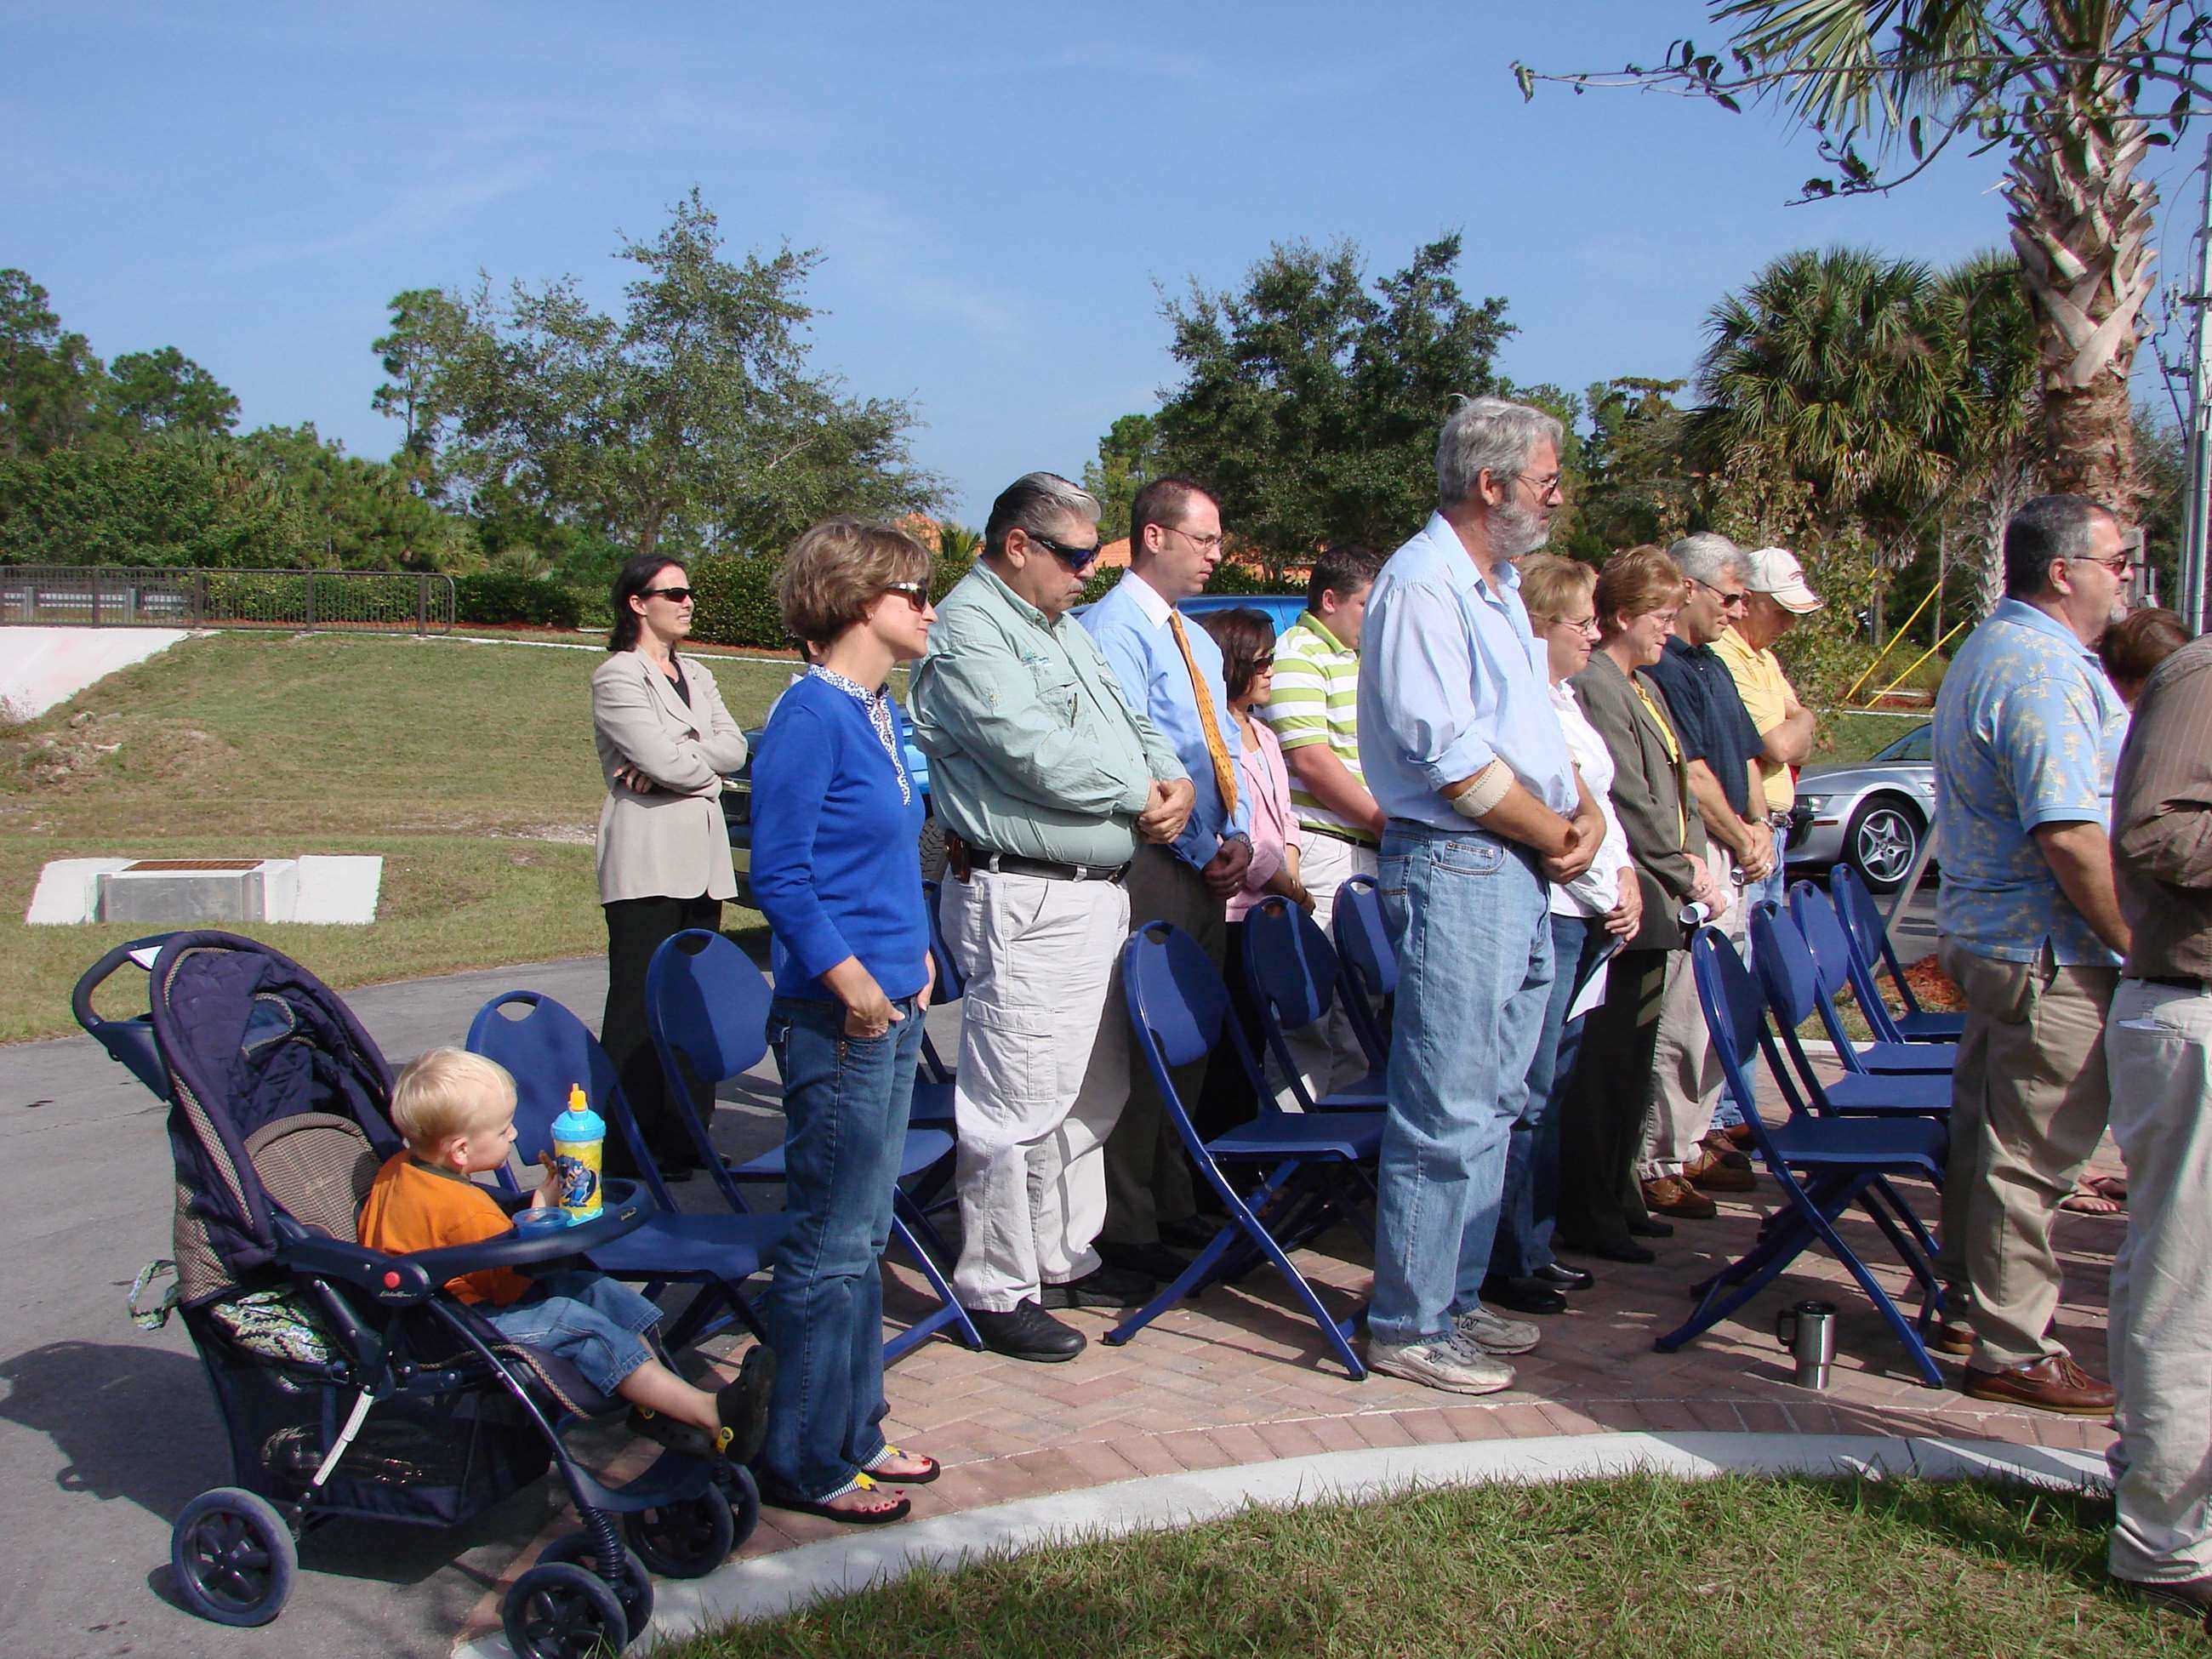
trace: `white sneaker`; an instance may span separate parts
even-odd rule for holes
[[[1449,1336],[1414,1343],[1394,1344],[1370,1340],[1367,1364],[1370,1370],[1411,1380],[1437,1389],[1476,1395],[1510,1389],[1514,1380],[1513,1368]]]
[[[1491,1355],[1511,1355],[1523,1353],[1537,1346],[1541,1334],[1534,1322],[1506,1318],[1478,1304],[1475,1307],[1454,1317],[1454,1331],[1465,1345]]]

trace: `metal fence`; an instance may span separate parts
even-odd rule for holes
[[[0,623],[90,626],[247,627],[298,629],[368,629],[428,633],[451,631],[456,616],[453,580],[445,575],[347,571],[163,569],[131,567],[0,566]]]

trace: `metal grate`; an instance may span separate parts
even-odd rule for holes
[[[310,629],[368,629],[424,633],[450,631],[455,617],[455,588],[450,576],[395,572],[167,569],[130,567],[24,566],[0,566],[0,623],[191,627],[228,626]]]
[[[258,868],[264,860],[211,860],[176,859],[137,860],[124,867],[126,872],[223,872],[249,871]]]

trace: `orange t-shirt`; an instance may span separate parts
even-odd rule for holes
[[[508,1231],[513,1224],[488,1191],[459,1173],[420,1163],[404,1151],[388,1158],[380,1170],[358,1217],[357,1235],[362,1246],[394,1254],[407,1254],[475,1243]],[[491,1268],[453,1278],[446,1287],[465,1302],[504,1306],[514,1303],[530,1289],[530,1279],[512,1268]]]

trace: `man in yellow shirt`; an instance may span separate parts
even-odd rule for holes
[[[1748,907],[1767,898],[1782,901],[1787,884],[1784,845],[1788,817],[1795,800],[1794,770],[1809,757],[1815,729],[1815,716],[1799,702],[1771,648],[1803,615],[1822,609],[1824,602],[1807,582],[1798,559],[1783,549],[1768,547],[1743,555],[1747,571],[1746,612],[1712,646],[1729,669],[1745,708],[1765,744],[1751,762],[1753,799],[1762,794],[1775,841],[1774,867],[1766,878],[1745,888],[1744,901]]]

